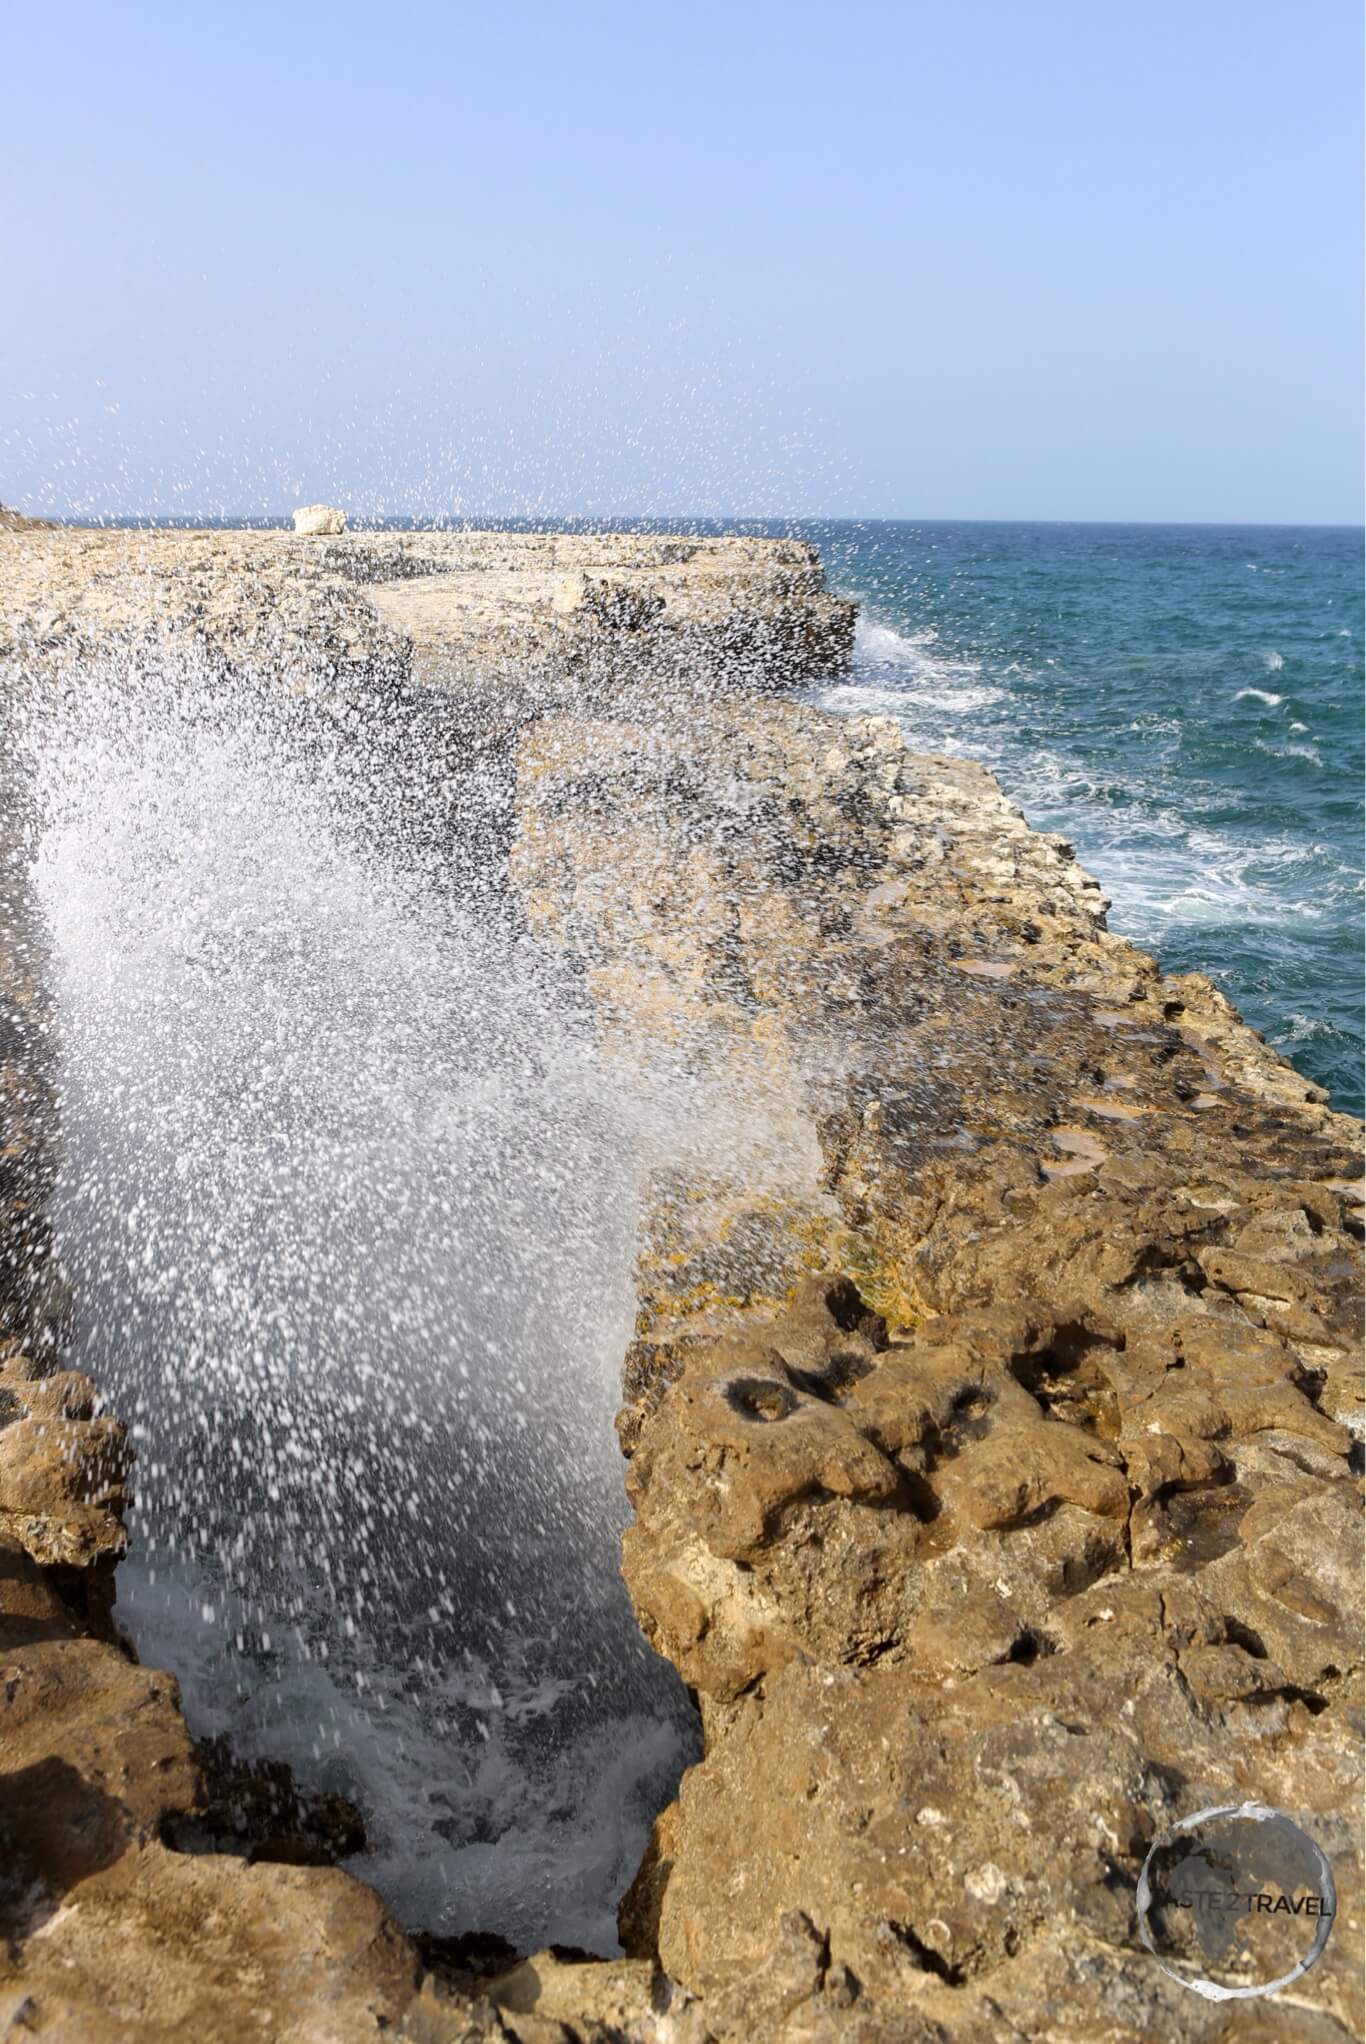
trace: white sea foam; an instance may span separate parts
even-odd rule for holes
[[[1253,740],[1254,747],[1268,757],[1280,759],[1296,758],[1305,760],[1316,766],[1323,766],[1322,757],[1317,748],[1311,744],[1289,742],[1281,744],[1273,744],[1259,738]]]
[[[992,722],[947,728],[927,717],[923,692],[914,686],[915,664],[935,648],[897,634],[885,635],[898,641],[898,667],[908,680],[858,681],[825,691],[822,700],[834,709],[895,714],[911,742],[933,751],[974,756],[994,768],[1014,790],[1035,826],[1056,829],[1084,847],[1083,857],[1112,900],[1114,927],[1155,946],[1181,926],[1217,923],[1223,928],[1245,928],[1289,918],[1314,922],[1326,909],[1316,890],[1329,886],[1311,850],[1291,841],[1241,842],[1236,833],[1203,829],[1186,814],[1152,801],[1137,815],[1096,780],[1097,767],[1059,749],[1042,747],[1021,753],[1017,733]],[[1181,716],[1148,712],[1130,721],[1130,729],[1145,741],[1180,739],[1185,724]],[[1284,871],[1301,861],[1313,875],[1303,900],[1286,896]],[[1256,743],[1271,756],[1320,760],[1311,747]],[[1282,696],[1251,686],[1236,694],[1270,711],[1281,707]],[[869,650],[886,652],[883,627],[876,627]]]
[[[876,622],[860,620],[855,635],[855,675],[868,676],[891,670],[904,678],[897,692],[902,709],[936,710],[955,716],[972,714],[1004,699],[1006,691],[986,680],[981,662],[966,656],[951,654],[942,647],[938,634],[931,626],[906,634]]]
[[[1264,664],[1269,672],[1274,672],[1281,670],[1284,666],[1284,657],[1275,649],[1268,649],[1263,656]]]
[[[1273,1039],[1277,1047],[1292,1046],[1329,1038],[1337,1034],[1333,1024],[1324,1018],[1307,1016],[1297,1011],[1289,1016],[1287,1024]]]
[[[913,669],[922,661],[924,643],[936,635],[928,632],[912,638],[860,616],[855,630],[855,653],[858,660]]]
[[[1035,827],[1058,830],[1072,841],[1112,902],[1111,926],[1159,950],[1177,930],[1197,926],[1250,930],[1292,921],[1315,922],[1339,912],[1341,876],[1334,870],[1332,849],[1287,838],[1240,838],[1236,831],[1205,827],[1185,812],[1151,800],[1136,814],[1127,803],[1115,807],[1107,790],[1079,760],[1047,747],[1021,757],[1017,752],[997,762]]]

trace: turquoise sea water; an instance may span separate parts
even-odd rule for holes
[[[1302,1072],[1329,1088],[1335,1106],[1362,1110],[1362,535],[1359,529],[868,523],[803,527],[824,553],[832,585],[863,603],[853,676],[820,692],[831,707],[895,715],[917,748],[974,756],[990,766],[1033,825],[1064,833],[1111,898],[1110,927],[1158,954],[1166,970],[1202,969]]]

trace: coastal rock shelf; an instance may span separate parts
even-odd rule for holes
[[[640,1263],[639,1320],[620,1423],[635,1514],[624,1569],[643,1628],[699,1696],[707,1742],[621,1911],[624,1940],[698,1995],[716,2035],[928,2038],[1231,2036],[1220,2013],[1168,1981],[1135,1946],[1133,1887],[1153,1834],[1199,1806],[1254,1798],[1310,1816],[1333,1845],[1344,1931],[1360,1917],[1360,1873],[1348,1812],[1357,1796],[1360,1133],[1262,1045],[1200,975],[1172,979],[1103,925],[1104,901],[1061,842],[1030,831],[981,767],[908,754],[893,724],[730,698],[667,739],[632,724],[549,718],[523,738],[514,871],[535,926],[575,946],[611,1037],[633,1061],[663,1040],[727,1076],[726,1091],[809,1129],[807,1186],[681,1180],[659,1188]],[[1356,2034],[1355,1946],[1343,1937],[1266,2036]]]
[[[1060,840],[1031,831],[981,767],[911,754],[890,720],[833,716],[781,695],[847,658],[853,610],[827,594],[812,550],[790,542],[487,534],[30,533],[0,536],[3,686],[33,691],[95,650],[181,641],[227,682],[265,666],[301,693],[429,686],[444,718],[500,732],[509,780],[507,881],[528,927],[578,966],[607,1056],[702,1087],[735,1121],[734,1167],[663,1169],[648,1190],[619,1428],[633,1513],[623,1570],[643,1631],[696,1694],[706,1740],[621,1907],[621,1960],[408,1938],[365,1885],[328,1863],[347,1820],[275,1782],[268,1797],[187,1731],[173,1677],[136,1666],[117,1637],[112,1596],[128,1470],[121,1430],[61,1358],[65,1303],[44,1232],[55,1133],[43,981],[13,817],[4,868],[0,1365],[0,1825],[8,1849],[0,2012],[35,2036],[653,2040],[653,2044],[955,2044],[975,2039],[1332,2041],[1360,2035],[1360,1131],[1269,1050],[1200,974],[1172,978],[1105,926],[1105,901]],[[1169,1981],[1137,1940],[1134,1885],[1153,1835],[1200,1807],[1254,1798],[1308,1821],[1334,1866],[1339,1922],[1293,1999],[1219,2007]]]
[[[789,540],[486,532],[356,533],[304,537],[270,532],[96,532],[44,529],[7,551],[0,600],[0,660],[18,651],[77,657],[110,643],[188,642],[224,666],[275,663],[315,686],[399,671],[417,681],[459,688],[463,712],[496,719],[608,688],[725,677],[736,685],[771,690],[843,668],[852,648],[855,606],[828,593],[815,548]]]

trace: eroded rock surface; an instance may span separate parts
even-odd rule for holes
[[[691,1989],[718,2038],[1096,2038],[1359,2035],[1360,1603],[1360,1133],[1254,1037],[1199,975],[1174,980],[1104,927],[1101,896],[1061,842],[1028,831],[981,768],[908,754],[891,724],[732,698],[687,730],[551,718],[523,739],[517,877],[534,924],[580,956],[610,1040],[635,1061],[664,1047],[813,1137],[807,1190],[679,1181],[657,1188],[621,1428],[636,1519],[625,1540],[625,1571],[644,1630],[698,1693],[708,1739],[621,1913],[627,1945]],[[1311,1821],[1336,1867],[1341,1915],[1326,1956],[1261,2032],[1165,1980],[1136,1942],[1134,1885],[1154,1833],[1204,1805],[1252,1797]]]
[[[171,644],[219,670],[276,669],[289,686],[318,694],[406,679],[459,692],[452,710],[465,721],[505,724],[556,704],[614,697],[630,682],[650,701],[671,688],[728,675],[758,689],[781,687],[846,666],[852,645],[855,606],[828,594],[816,550],[800,542],[712,538],[484,532],[348,533],[323,538],[264,531],[0,530],[0,659],[70,663],[118,645],[142,651]]]
[[[981,768],[908,754],[893,725],[714,688],[718,672],[772,690],[847,647],[848,610],[825,596],[809,551],[726,543],[421,534],[298,544],[288,535],[17,534],[7,539],[2,650],[20,671],[69,672],[89,650],[183,642],[225,678],[264,666],[307,693],[441,682],[462,714],[520,729],[511,878],[529,925],[578,959],[612,1054],[703,1088],[734,1119],[737,1168],[680,1166],[651,1187],[620,1427],[634,1512],[624,1567],[641,1626],[697,1693],[707,1740],[621,1909],[625,1960],[414,1943],[361,1883],[324,1864],[350,1823],[193,1742],[171,1677],[138,1667],[118,1640],[112,1585],[128,1471],[122,1432],[84,1379],[59,1369],[65,1305],[44,1229],[53,1150],[40,963],[24,935],[22,863],[6,856],[0,1057],[0,1837],[0,2017],[16,2037],[609,2040],[733,2044],[755,2040],[1339,2040],[1360,2035],[1359,1133],[1266,1048],[1200,975],[1172,979],[1105,927],[1101,894],[1059,841],[1030,831]],[[1168,1982],[1136,1942],[1134,1882],[1153,1833],[1205,1803],[1263,1799],[1309,1823],[1335,1866],[1340,1916],[1324,1958],[1288,1998],[1221,2009]],[[670,679],[694,661],[684,715]]]

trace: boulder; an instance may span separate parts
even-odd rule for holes
[[[337,536],[344,532],[346,524],[346,512],[338,508],[321,504],[297,508],[293,514],[294,533],[304,536]]]

